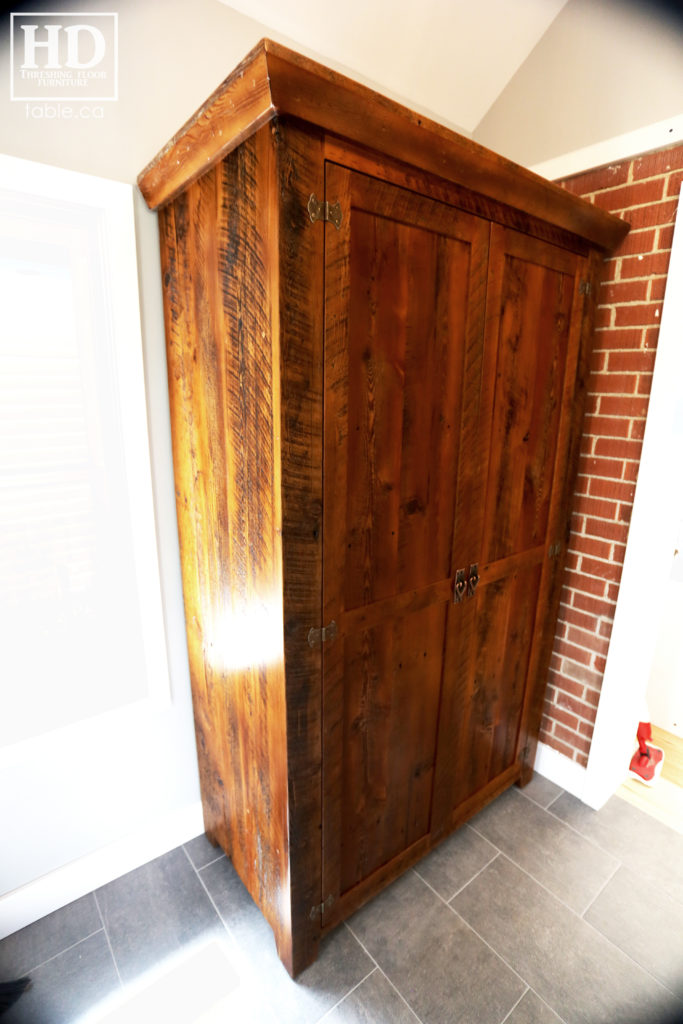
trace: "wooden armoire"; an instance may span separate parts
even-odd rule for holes
[[[175,475],[187,631],[206,831],[226,852],[272,927],[283,963],[293,975],[316,958],[320,937],[509,785],[530,779],[558,606],[591,338],[592,314],[602,258],[627,232],[627,224],[419,115],[269,40],[262,41],[138,177],[145,200],[159,212]]]

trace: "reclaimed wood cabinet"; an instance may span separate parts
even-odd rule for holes
[[[315,958],[321,936],[506,787],[531,775],[559,598],[590,345],[591,316],[602,257],[626,234],[626,224],[428,120],[270,41],[261,42],[139,177],[140,189],[159,217],[179,535],[201,784],[207,834],[222,846],[273,928],[280,956],[293,975]]]

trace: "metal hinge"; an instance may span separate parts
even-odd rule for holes
[[[311,627],[308,633],[307,638],[309,645],[313,647],[325,642],[334,640],[337,634],[337,625],[333,619],[327,627],[317,628]]]
[[[325,901],[311,908],[309,916],[312,921],[318,916],[322,915],[326,909],[330,908],[334,902],[334,898],[332,894],[330,894]]]
[[[338,201],[332,204],[327,201],[319,201],[315,194],[311,194],[308,203],[308,210],[311,221],[314,222],[321,220],[331,222],[339,231],[342,221],[342,208]]]
[[[461,603],[465,597],[470,598],[474,596],[480,578],[478,572],[478,564],[471,564],[468,572],[464,569],[457,570],[454,583],[453,600],[455,604]]]
[[[579,287],[579,293],[583,295],[589,296],[591,293],[591,282],[587,279],[581,281]]]

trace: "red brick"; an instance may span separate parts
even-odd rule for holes
[[[642,155],[633,161],[633,180],[641,180],[645,178],[668,173],[672,169],[678,168],[683,165],[683,146],[678,145],[668,148],[662,149]]]
[[[658,203],[640,207],[631,211],[627,219],[634,229],[672,224],[674,222],[677,204],[676,200],[664,200]]]
[[[671,250],[672,246],[674,229],[674,224],[670,225],[665,225],[660,227],[658,233],[656,245],[658,251],[662,251]]]
[[[575,592],[573,596],[573,606],[577,608],[598,616],[610,616],[614,610],[612,605],[603,598],[593,596],[579,592]]]
[[[629,419],[645,419],[647,414],[648,400],[641,397],[607,395],[601,398],[600,410],[601,416],[606,416],[625,417]]]
[[[670,252],[658,252],[647,255],[624,258],[621,265],[621,279],[645,278],[654,275],[667,275],[670,258]]]
[[[564,675],[576,679],[578,683],[585,682],[585,691],[583,695],[583,699],[587,699],[587,694],[592,691],[601,686],[601,676],[592,668],[570,661],[566,661]]]
[[[683,169],[674,172],[670,174],[667,186],[666,193],[667,196],[677,197],[680,195],[683,184]]]
[[[654,301],[663,300],[665,295],[667,281],[666,277],[654,277],[650,279],[650,289],[649,300]]]
[[[576,513],[572,513],[571,520],[571,533],[577,536],[581,536],[584,532],[583,528],[585,521],[584,517]]]
[[[648,228],[635,231],[631,230],[620,246],[614,259],[615,263],[620,257],[635,254],[649,253],[654,250],[656,240],[655,236],[656,232],[656,228]]]
[[[590,481],[590,495],[594,497],[614,499],[616,501],[625,501],[632,502],[634,497],[635,489],[634,485],[630,483],[622,481],[605,479],[598,477],[593,477]]]
[[[578,725],[579,730],[580,734],[581,734],[591,740],[593,735],[594,730],[594,726],[590,723],[584,721],[580,721]]]
[[[619,438],[598,437],[595,441],[595,456],[607,457],[608,458],[628,460],[639,462],[642,449],[642,445],[640,442]]]
[[[598,301],[599,305],[606,305],[639,301],[645,301],[648,297],[648,279],[632,279],[603,284],[599,292]]]
[[[613,324],[617,327],[621,326],[652,325],[661,317],[662,302],[653,302],[632,305],[618,306],[614,307],[615,318]]]
[[[578,681],[570,678],[562,677],[558,680],[557,691],[558,689],[558,694],[560,690],[567,695],[571,695],[576,698],[583,698],[585,689],[584,685]],[[577,668],[581,668],[581,666],[577,666]]]
[[[617,480],[621,479],[623,472],[623,461],[603,458],[591,457],[581,457],[579,468],[579,473],[591,476],[605,477]]]
[[[604,538],[606,540],[625,542],[628,535],[628,528],[624,523],[615,521],[613,522],[600,519],[591,519],[586,522],[586,535]]]
[[[610,561],[612,552],[612,544],[602,540],[598,540],[587,536],[574,543],[570,541],[570,545],[578,554]]]
[[[593,497],[583,497],[580,501],[576,503],[582,513],[591,518],[595,517],[612,521],[616,521],[618,517],[618,503],[614,501],[601,500]]]
[[[600,273],[599,280],[601,284],[617,281],[619,277],[621,257],[615,257],[603,261],[603,266]],[[655,229],[650,229],[654,233]]]
[[[652,373],[643,372],[639,375],[637,389],[637,394],[649,397],[652,389]]]
[[[620,372],[629,373],[644,372],[651,373],[654,367],[655,355],[655,350],[649,349],[630,349],[626,351],[611,351],[608,356],[608,368],[610,372]]]
[[[582,737],[577,734],[572,732],[560,724],[556,722],[554,726],[554,735],[560,740],[587,754],[590,749],[590,743],[586,738]]]
[[[595,200],[596,205],[612,212],[629,210],[634,207],[659,201],[664,196],[664,178],[656,178],[652,180],[623,185],[600,191]],[[630,216],[625,218],[630,221]]]
[[[555,644],[555,650],[563,656],[587,667],[591,665],[592,659],[592,655],[590,651],[571,645],[566,640],[558,639]]]
[[[613,629],[613,622],[610,620],[602,620],[599,624],[599,632],[601,636],[608,640],[611,638],[611,634]]]
[[[623,478],[635,484],[637,481],[640,466],[640,462],[624,462],[624,474]]]
[[[595,314],[594,321],[594,325],[595,329],[599,330],[603,328],[611,328],[614,324],[614,307],[598,307]]]
[[[648,400],[642,399],[645,406],[645,412],[641,417],[637,417],[632,420],[630,424],[629,435],[630,439],[636,439],[642,441],[644,437],[645,426],[647,410]]]
[[[589,704],[567,695],[561,695],[557,699],[562,702],[560,705],[580,717],[585,719],[589,722],[594,722],[597,714],[596,708]]]
[[[549,735],[547,739],[543,741],[553,749],[562,754],[566,757],[573,760],[574,751],[572,747],[560,741],[555,737]]]
[[[574,731],[577,731],[579,726],[579,721],[577,717],[555,706],[548,705],[547,712],[552,719],[556,722],[560,722],[564,726]]]
[[[604,438],[620,440],[629,438],[631,422],[629,416],[613,416],[609,417],[601,416],[594,416],[585,422],[585,432],[596,437],[596,439]]]
[[[563,186],[569,191],[576,195],[585,196],[600,189],[625,183],[628,179],[630,162],[625,160],[622,164],[608,165],[587,171],[562,181]]]
[[[637,349],[644,347],[644,333],[642,328],[634,328],[615,328],[603,330],[596,334],[595,339],[598,349],[603,350],[612,350]]]
[[[618,545],[614,545],[612,556],[612,561],[616,564],[623,566],[625,557],[626,549],[626,545],[620,545],[616,544]]]
[[[596,598],[602,598],[606,596],[605,581],[601,579],[581,574],[572,574],[571,578],[572,584],[572,589],[592,596]],[[572,602],[576,606],[576,600]]]
[[[594,660],[594,665],[597,671],[603,676],[606,666],[606,659],[603,657],[596,656]]]
[[[583,630],[573,627],[569,627],[567,631],[567,643],[574,644],[593,653],[606,655],[609,645],[605,639]]]
[[[586,768],[588,764],[588,756],[581,752],[577,752],[574,759],[581,767]]]
[[[591,354],[590,363],[590,374],[594,376],[600,375],[607,370],[607,359],[608,355],[607,351],[595,349]]]
[[[563,605],[560,609],[559,618],[563,623],[597,633],[599,628],[599,620],[595,617],[579,611],[567,605]]]
[[[593,559],[587,557],[583,557],[581,563],[581,571],[586,573],[592,577],[596,577],[602,580],[616,583],[620,580],[623,568],[623,565],[616,565],[612,563]]]
[[[635,374],[605,373],[604,374],[594,375],[589,379],[588,388],[588,393],[599,394],[615,394],[632,395],[635,393],[637,385],[637,377]]]
[[[593,704],[597,709],[600,699],[602,693],[598,690],[590,689],[586,689],[585,695],[585,699],[588,703]]]

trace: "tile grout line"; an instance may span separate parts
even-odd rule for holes
[[[441,896],[419,872],[416,866],[413,866],[413,870],[424,883],[442,899],[447,903],[458,895],[494,861],[502,853],[497,847],[488,840],[483,840],[491,845],[496,852],[465,884],[461,886],[447,899]],[[479,838],[485,838],[481,836]]]
[[[529,870],[525,868],[514,859],[512,855],[501,850],[500,853],[506,860],[523,873],[537,885],[542,889],[553,899],[575,916],[583,920],[582,914],[567,903],[547,886],[532,874]],[[623,865],[618,862],[616,870]],[[477,832],[482,838],[486,837]]]
[[[87,935],[49,957],[45,960],[27,970],[22,972],[22,974],[30,975],[35,971],[56,959],[65,953],[70,951],[89,939],[98,934],[104,930],[106,935],[106,931],[102,926]]]
[[[561,789],[561,792],[552,797],[547,805],[542,804],[526,793],[524,788],[517,787],[516,791],[526,799],[537,806],[544,810],[548,810],[548,807],[552,805],[557,799],[567,791]]]
[[[198,872],[212,865],[227,856],[223,853],[220,854],[212,860],[206,863],[201,865],[201,867],[197,867],[194,863],[189,855],[185,849],[185,844],[181,844],[186,854],[189,858],[192,865],[196,872]]]
[[[446,904],[450,911],[488,947],[491,951],[523,984],[527,986],[526,991],[523,995],[530,991],[546,1006],[558,1017],[562,1024],[566,1024],[565,1020],[560,1015],[546,1000],[542,998],[539,994],[513,966],[509,963],[507,959],[503,956],[457,911],[450,904]]]
[[[652,974],[648,969],[638,962],[623,949],[605,935],[596,927],[575,910],[567,904],[526,870],[503,851],[499,851],[501,856],[507,860],[547,893],[556,901],[596,934],[604,941],[608,943],[611,947],[626,958],[666,991],[675,996],[677,995],[666,985],[659,979]],[[453,908],[449,902],[445,904],[487,945],[516,975],[517,973],[500,954]],[[612,875],[606,884],[608,884],[622,865],[618,863],[617,867]],[[444,899],[426,882],[425,883],[440,899]],[[529,986],[536,996],[543,998],[530,986]],[[525,984],[528,984],[522,976],[518,975]],[[557,1011],[550,1007],[558,1016]],[[487,838],[482,835],[481,838]],[[477,835],[481,835],[478,831]]]
[[[605,849],[591,838],[587,836],[572,825],[550,810],[550,808],[566,791],[564,791],[551,801],[547,808],[541,808],[548,814],[586,842],[606,856],[614,860],[618,861],[619,865],[623,865],[623,861],[613,853]],[[476,832],[482,838],[486,838],[482,833]],[[536,803],[528,798],[524,798],[532,803]],[[537,803],[536,807],[541,807]],[[470,827],[475,827],[470,823]],[[487,840],[490,844],[492,840]]]
[[[510,1016],[525,997],[530,990],[531,992],[530,986],[527,985],[525,991],[521,994],[519,998],[510,1009],[500,1023],[500,1024],[504,1024],[508,1020]]]
[[[623,866],[620,862],[616,867],[600,889],[588,903],[581,913],[581,918],[585,920],[585,916],[586,914],[605,890],[615,877],[617,873]]]
[[[376,959],[372,955],[364,944],[355,933],[351,927],[348,921],[344,921],[344,925],[353,937],[359,944],[366,954],[376,966],[380,972],[418,1022],[418,1024],[423,1024],[422,1020],[418,1016],[416,1012],[408,1002],[397,987],[383,970]]]
[[[509,969],[527,988],[532,988],[529,984],[508,962],[484,937],[480,935],[472,925],[447,901],[427,882],[423,880],[424,883],[451,912],[471,931],[480,939],[495,956],[499,960],[506,965]],[[500,850],[499,856],[504,856]],[[463,892],[464,886],[459,892]]]
[[[115,968],[119,982],[123,989],[124,985],[113,949],[111,942],[97,896],[96,892],[94,889],[92,893],[97,910],[100,918],[107,943]]]
[[[331,1007],[324,1013],[322,1017],[318,1018],[316,1024],[322,1024],[329,1015],[335,1010],[354,992],[369,978],[377,971],[380,969],[376,964],[363,978],[354,985]]]
[[[230,927],[219,910],[200,873],[203,868],[199,869],[195,866],[184,845],[182,845],[182,849],[208,898],[219,920],[226,932],[237,948],[239,948],[236,938]],[[222,858],[220,857],[210,863],[215,863]],[[211,866],[208,864],[203,866],[206,867]]]

